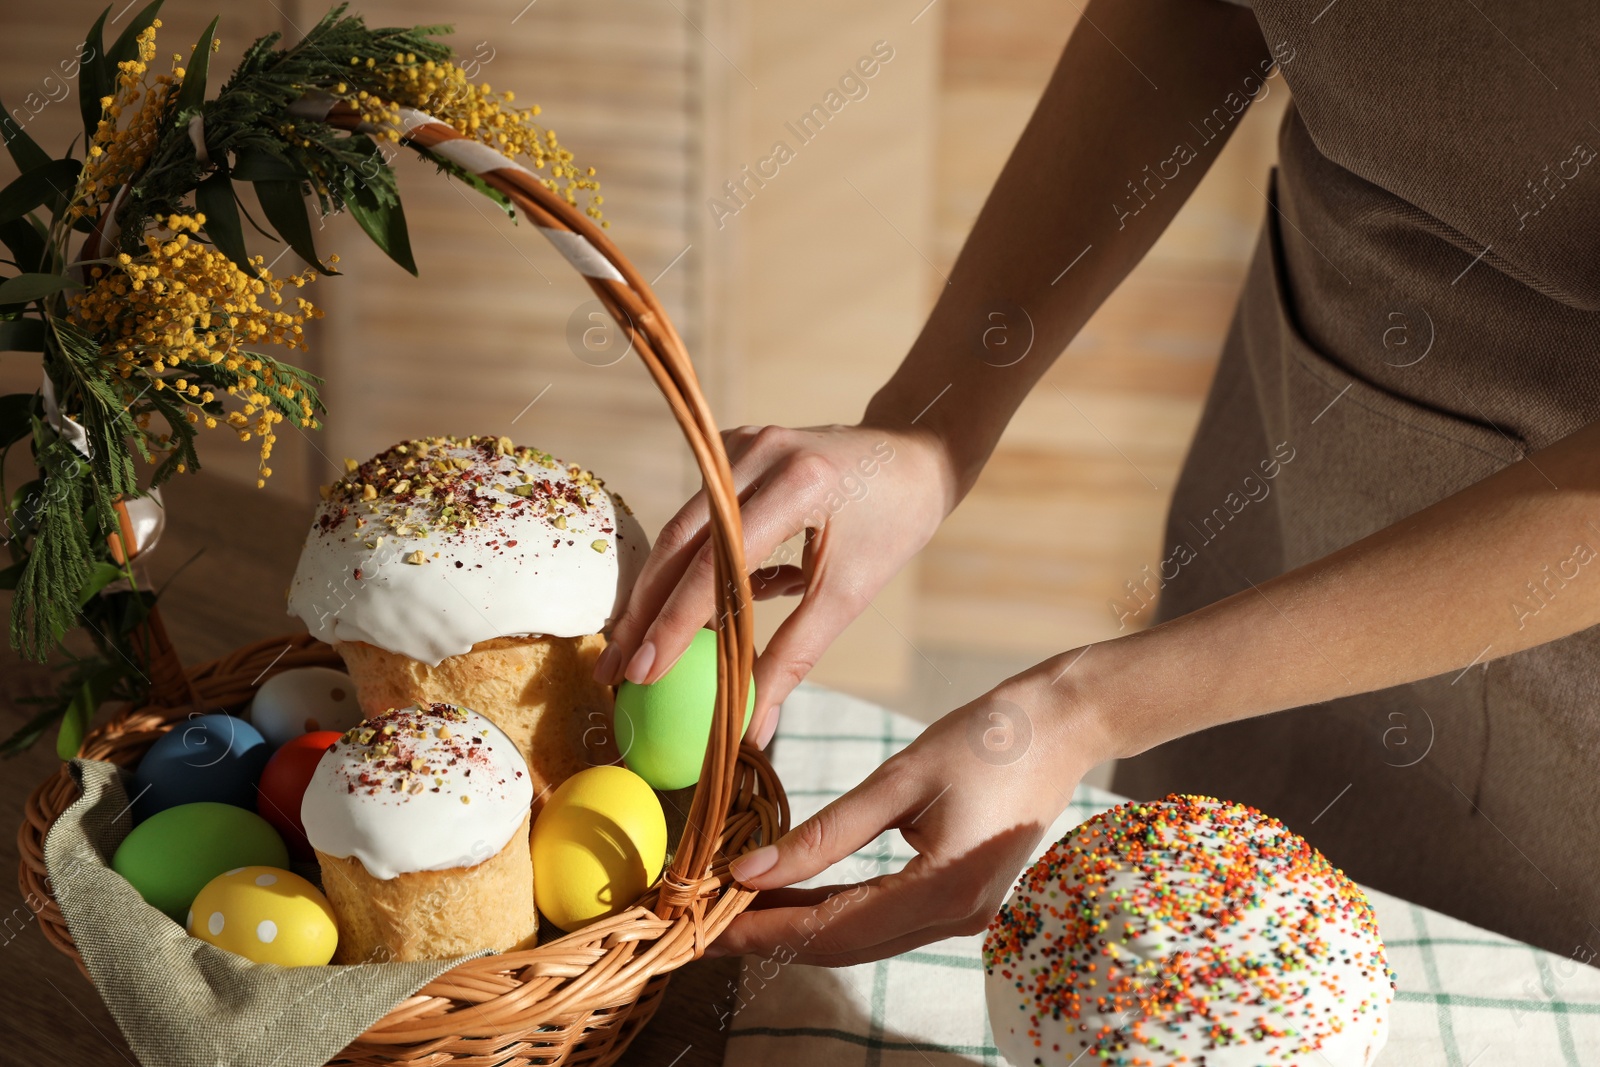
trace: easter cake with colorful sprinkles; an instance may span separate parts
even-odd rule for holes
[[[1362,890],[1300,836],[1254,808],[1213,798],[1173,794],[1157,802],[1124,804],[1089,819],[1055,845],[1027,872],[988,930],[984,945],[988,1008],[997,1047],[1014,1066],[1074,1062],[1151,1067],[1273,1067],[1293,1064],[1368,1067],[1384,1045],[1394,984],[1371,906]]]

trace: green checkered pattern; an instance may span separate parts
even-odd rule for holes
[[[1499,1067],[1504,1064],[1574,1067],[1600,1064],[1600,969],[1488,932],[1375,891],[1369,891],[1398,984],[1387,1044],[1376,1067]],[[730,1067],[948,1067],[959,1064],[1003,1065],[986,1019],[980,936],[949,939],[886,961],[838,970],[745,959],[724,1062]],[[804,686],[785,702],[774,759],[790,797],[796,823],[861,781],[874,767],[915,738],[921,724],[862,701],[813,686]],[[894,831],[807,884],[846,883],[897,869],[914,854]],[[1080,786],[1039,851],[1091,815],[1121,802],[1122,797]],[[1313,1059],[1306,1067],[1328,1067],[1326,1059]]]

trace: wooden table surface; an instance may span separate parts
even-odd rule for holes
[[[303,628],[284,613],[285,595],[310,515],[267,494],[203,474],[177,478],[165,492],[169,511],[168,531],[147,562],[148,577],[163,590],[161,613],[186,663],[200,663],[253,640]],[[0,980],[6,1008],[0,1015],[0,1062],[86,1067],[136,1061],[90,983],[38,931],[15,880],[18,860],[15,832],[0,833],[0,902]],[[731,1003],[738,972],[736,958],[691,963],[675,974],[659,1011],[619,1063],[708,1067],[722,1063],[726,1034],[721,1022]],[[27,753],[0,764],[0,808],[10,828],[19,824],[24,800],[35,785],[57,769],[52,732]],[[30,713],[18,700],[50,690],[50,673],[20,659],[6,646],[0,656],[0,734],[7,737]],[[2,603],[9,618],[9,594]]]

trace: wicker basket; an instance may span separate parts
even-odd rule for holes
[[[753,659],[751,603],[736,496],[721,439],[682,343],[651,288],[597,226],[527,172],[507,161],[503,168],[477,169],[484,180],[511,198],[581,272],[629,338],[674,412],[701,469],[710,504],[717,618],[718,692],[710,746],[673,861],[654,887],[629,910],[539,947],[471,960],[439,976],[355,1040],[332,1063],[370,1065],[534,1065],[614,1063],[657,1007],[671,972],[700,953],[755,896],[728,879],[728,860],[777,837],[788,827],[787,800],[765,755],[740,741],[744,701]],[[185,672],[157,616],[152,616],[146,643],[152,690],[149,706],[123,709],[86,737],[79,755],[132,767],[156,738],[196,709],[241,711],[265,676],[294,667],[341,665],[336,652],[305,634],[265,640]],[[19,833],[22,893],[44,901],[38,923],[51,943],[84,967],[46,877],[42,843],[53,821],[76,799],[78,788],[65,767],[31,794]],[[460,133],[417,112],[403,113],[401,131],[414,147],[447,155]],[[357,116],[335,106],[326,121],[347,129],[360,129]],[[483,160],[475,145],[461,154]]]

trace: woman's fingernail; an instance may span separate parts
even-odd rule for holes
[[[626,678],[636,684],[643,684],[646,680],[651,667],[655,661],[656,649],[652,641],[646,640],[639,647],[629,662],[624,673]]]
[[[608,644],[597,659],[594,669],[593,676],[596,681],[608,685],[615,684],[615,677],[616,661],[620,655],[620,647],[615,644]]]
[[[717,943],[713,942],[706,947],[701,957],[703,959],[713,959],[725,957],[729,954],[728,950]]]
[[[747,884],[750,880],[758,877],[770,870],[776,863],[779,857],[778,851],[775,845],[765,845],[737,858],[730,863],[729,873],[736,881]]]
[[[767,710],[765,719],[755,740],[755,744],[758,749],[765,749],[775,733],[778,723],[779,708],[775,706]]]

